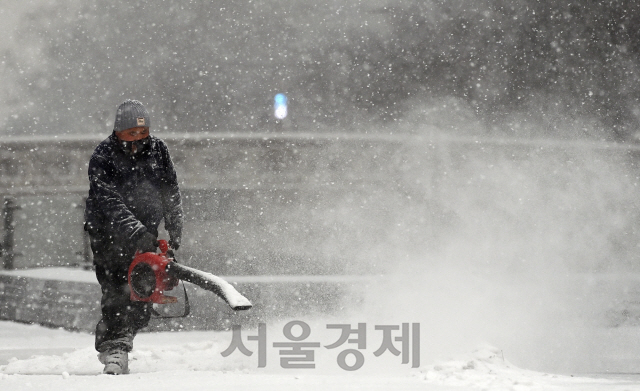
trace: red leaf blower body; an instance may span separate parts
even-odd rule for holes
[[[238,292],[233,286],[223,279],[212,274],[179,264],[172,258],[166,240],[159,240],[160,253],[137,253],[129,268],[128,281],[131,293],[130,297],[132,301],[152,302],[159,304],[176,303],[177,297],[165,296],[164,292],[175,288],[181,280],[189,282],[213,292],[221,298],[234,310],[246,310],[252,307],[251,302]]]

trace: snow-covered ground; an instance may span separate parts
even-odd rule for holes
[[[534,275],[481,273],[449,264],[450,270],[411,264],[412,274],[402,273],[357,284],[365,300],[359,301],[348,295],[341,313],[266,321],[263,326],[239,331],[182,331],[141,334],[137,336],[130,363],[131,374],[126,376],[104,376],[93,347],[93,335],[0,320],[0,390],[108,390],[112,391],[233,389],[286,390],[496,390],[621,391],[640,390],[640,329],[636,307],[632,306],[640,279],[634,275],[572,275],[544,273],[541,278]],[[302,350],[314,352],[306,362],[281,361],[304,356],[287,353],[288,347],[280,345],[298,341],[302,338]],[[91,280],[86,272],[56,274],[54,269],[47,271],[48,278]],[[230,349],[235,341],[243,344],[251,353]],[[312,364],[312,368],[287,368],[295,364]],[[38,271],[20,271],[37,278]],[[351,371],[345,370],[359,363],[363,366]],[[618,311],[624,318],[611,316]],[[350,333],[342,340],[343,330]]]
[[[148,390],[206,390],[210,389],[295,390],[446,390],[542,390],[619,391],[640,389],[640,376],[576,376],[544,373],[519,368],[508,361],[500,349],[489,346],[482,346],[465,354],[422,363],[417,369],[400,363],[399,358],[393,355],[374,357],[371,351],[365,351],[367,363],[358,371],[346,371],[338,366],[334,352],[327,349],[316,349],[314,360],[315,368],[307,369],[281,368],[277,350],[269,350],[266,359],[267,365],[259,369],[257,355],[248,356],[236,351],[224,358],[221,353],[231,344],[232,332],[203,332],[143,333],[137,337],[135,349],[131,355],[131,374],[127,376],[110,376],[101,374],[101,366],[92,347],[93,336],[87,333],[80,333],[2,321],[0,325],[0,390],[7,390]],[[247,335],[256,334],[256,330],[245,330]],[[270,325],[267,332],[276,328]]]

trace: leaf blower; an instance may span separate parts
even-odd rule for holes
[[[233,286],[223,279],[215,275],[182,265],[176,262],[166,240],[158,240],[160,253],[149,252],[136,254],[129,268],[128,275],[128,281],[131,293],[130,297],[132,301],[152,302],[158,304],[167,304],[179,301],[176,297],[163,295],[165,292],[171,290],[177,286],[181,280],[195,284],[206,290],[211,291],[221,298],[234,310],[249,310],[252,306],[251,302],[236,290]],[[185,315],[189,312],[187,308]]]

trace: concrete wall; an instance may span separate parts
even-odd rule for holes
[[[42,277],[37,278],[6,273],[0,275],[0,319],[12,320],[22,322],[35,323],[74,330],[93,331],[100,316],[100,288],[96,282],[73,281]]]
[[[637,185],[638,148],[604,144],[465,139],[448,137],[282,134],[267,135],[161,135],[169,145],[183,189],[186,218],[183,245],[176,255],[181,262],[215,274],[248,278],[237,282],[257,307],[246,314],[233,314],[212,299],[210,292],[193,292],[194,316],[177,323],[162,321],[158,327],[225,327],[234,322],[254,323],[275,316],[295,316],[296,312],[329,312],[341,309],[341,300],[355,284],[334,281],[333,276],[367,275],[401,268],[418,271],[444,265],[452,259],[436,255],[440,250],[472,270],[531,274],[556,269],[590,273],[602,270],[637,271],[639,257],[633,232],[639,232]],[[0,194],[14,197],[19,207],[15,212],[16,269],[77,265],[83,263],[82,198],[87,192],[86,166],[93,149],[103,137],[34,138],[0,140]],[[95,312],[96,286],[2,277],[0,317],[88,329],[96,322]],[[314,276],[328,276],[323,280],[305,281]],[[265,282],[263,275],[282,278]],[[56,313],[42,312],[54,304]]]

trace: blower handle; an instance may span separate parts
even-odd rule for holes
[[[161,239],[160,239],[156,242],[158,242],[158,246],[160,250],[161,254],[165,254],[168,252],[169,248],[169,246],[167,240]]]

